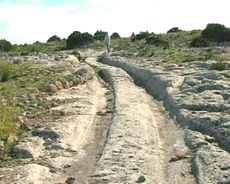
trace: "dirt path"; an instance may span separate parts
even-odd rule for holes
[[[98,164],[92,183],[135,183],[139,179],[145,179],[145,183],[153,184],[154,183],[194,183],[194,179],[190,170],[190,155],[188,150],[183,141],[183,133],[168,116],[157,101],[147,94],[145,90],[135,85],[132,78],[122,70],[117,68],[104,65],[95,62],[96,58],[92,57],[87,60],[90,65],[94,65],[102,68],[102,73],[107,80],[111,83],[114,89],[115,97],[115,108],[113,116],[113,121],[103,154]]]
[[[107,90],[103,92],[103,96],[101,96],[99,100],[102,102],[102,106],[97,110],[92,127],[89,127],[89,129],[92,129],[91,135],[91,139],[88,143],[83,146],[81,150],[80,149],[77,157],[78,157],[75,161],[71,163],[71,167],[67,168],[66,168],[64,176],[65,175],[71,176],[75,178],[76,178],[77,182],[83,184],[88,183],[91,178],[91,176],[94,172],[96,168],[97,163],[100,158],[103,151],[108,132],[112,122],[113,95],[110,90]],[[99,80],[102,84],[103,84],[103,82]],[[91,88],[94,89],[96,88]]]
[[[77,101],[75,103],[65,104],[56,108],[53,108],[53,110],[64,111],[67,115],[65,119],[61,121],[62,127],[59,122],[59,126],[55,129],[61,133],[65,132],[64,138],[59,140],[66,145],[71,145],[70,149],[74,152],[70,156],[71,160],[65,165],[64,173],[62,173],[60,178],[66,178],[71,177],[75,178],[76,182],[82,183],[88,183],[90,176],[95,170],[97,162],[100,157],[103,150],[108,130],[112,122],[112,113],[111,115],[113,101],[113,97],[112,93],[103,81],[95,76],[94,78],[82,86],[76,87],[66,91],[62,91],[57,94],[58,95],[51,98],[65,99],[72,98],[77,98]],[[54,161],[50,161],[55,165],[59,158],[57,157]],[[61,157],[61,163],[65,162],[65,158]]]

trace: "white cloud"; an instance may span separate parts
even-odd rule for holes
[[[4,37],[14,43],[30,43],[36,41],[36,40],[45,41],[54,34],[56,34],[61,37],[66,37],[72,32],[76,30],[89,32],[93,34],[98,29],[108,31],[111,33],[115,31],[119,32],[122,36],[127,36],[134,32],[145,31],[147,30],[155,32],[165,32],[173,26],[178,26],[183,29],[187,30],[196,29],[203,29],[207,23],[215,22],[224,24],[230,27],[229,16],[230,18],[230,13],[228,9],[230,3],[226,0],[211,0],[207,1],[195,0],[139,0],[88,0],[87,6],[82,6],[78,3],[68,3],[63,5],[46,7],[41,5],[21,4],[6,4],[0,5],[0,21],[7,21],[8,25],[7,32],[0,35],[0,37]]]

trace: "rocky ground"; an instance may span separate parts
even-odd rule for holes
[[[105,56],[100,60],[104,63],[121,68],[131,75],[134,79],[136,83],[142,86],[151,94],[159,100],[162,100],[166,109],[170,112],[170,116],[176,120],[179,125],[185,129],[188,129],[185,134],[185,139],[187,144],[194,153],[192,163],[194,175],[196,176],[197,183],[229,183],[230,181],[229,153],[230,149],[230,131],[229,127],[230,115],[230,97],[229,99],[230,89],[229,70],[220,71],[214,70],[210,70],[211,65],[216,61],[195,62],[197,61],[177,65],[175,64],[165,64],[158,61],[129,59],[129,53],[124,53],[112,53],[110,57]],[[226,61],[226,65],[229,69],[230,63]]]
[[[183,131],[176,126],[175,122],[171,119],[169,117],[160,104],[149,95],[147,93],[144,89],[135,85],[133,80],[127,73],[120,69],[96,63],[94,58],[88,58],[87,63],[93,66],[96,66],[102,69],[101,74],[113,87],[115,98],[115,107],[113,115],[113,121],[102,156],[99,161],[94,176],[94,183],[134,183],[138,181],[138,178],[145,177],[145,183],[194,183],[194,179],[191,173],[190,162],[191,156],[190,152],[184,143],[183,136]]]
[[[47,101],[52,102],[50,110],[51,114],[58,114],[58,118],[46,118],[45,114],[41,119],[37,118],[36,122],[41,126],[33,126],[27,136],[19,140],[17,145],[12,150],[17,162],[5,162],[0,169],[0,183],[38,184],[63,183],[90,183],[94,184],[111,183],[176,183],[225,184],[230,183],[230,158],[229,154],[230,148],[230,114],[230,93],[229,70],[220,71],[210,70],[210,66],[216,61],[196,62],[191,62],[178,65],[174,64],[167,64],[157,61],[130,59],[129,53],[123,52],[116,52],[98,58],[100,54],[93,54],[90,50],[90,55],[84,63],[68,53],[63,52],[52,55],[24,56],[29,60],[33,61],[34,65],[57,66],[69,67],[69,70],[64,70],[63,75],[71,74],[71,78],[63,83],[57,81],[49,86],[52,94],[45,97]],[[25,60],[15,56],[11,57],[11,62],[19,63]],[[81,78],[81,83],[73,80]],[[46,119],[45,124],[42,119]]]

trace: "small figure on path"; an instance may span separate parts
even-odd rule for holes
[[[109,33],[107,33],[104,39],[104,43],[106,48],[107,53],[111,52],[110,51],[110,38],[108,34]]]
[[[131,40],[133,43],[136,39],[136,35],[135,37],[134,31],[131,36]]]

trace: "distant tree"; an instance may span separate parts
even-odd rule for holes
[[[112,39],[117,39],[121,38],[119,34],[116,32],[115,32],[109,37]]]
[[[37,41],[32,44],[38,44],[38,45],[43,43],[39,41]]]
[[[166,32],[169,33],[182,32],[182,30],[177,27],[174,27],[170,29]]]
[[[82,37],[84,45],[91,43],[94,41],[94,38],[90,33],[86,32],[82,34]]]
[[[94,35],[94,38],[97,40],[104,40],[105,36],[109,33],[107,32],[97,30]]]
[[[61,38],[56,35],[54,35],[48,39],[47,42],[61,41]]]
[[[208,24],[206,28],[202,31],[202,37],[207,39],[211,41],[222,42],[226,41],[230,41],[230,29],[225,27],[224,25],[218,24]]]
[[[135,39],[138,40],[146,39],[147,37],[151,35],[148,31],[144,31],[146,32],[140,32],[140,33],[135,35]]]
[[[66,42],[67,48],[68,49],[72,49],[77,47],[81,47],[93,42],[94,40],[93,36],[91,34],[87,33],[88,32],[82,34],[82,33],[78,31],[75,31],[71,34],[70,34]]]
[[[10,51],[12,48],[12,44],[8,41],[4,39],[1,39],[0,42],[0,51]]]
[[[67,48],[70,49],[81,46],[82,44],[81,36],[81,32],[77,31],[75,31],[71,34],[70,34],[67,40]]]

